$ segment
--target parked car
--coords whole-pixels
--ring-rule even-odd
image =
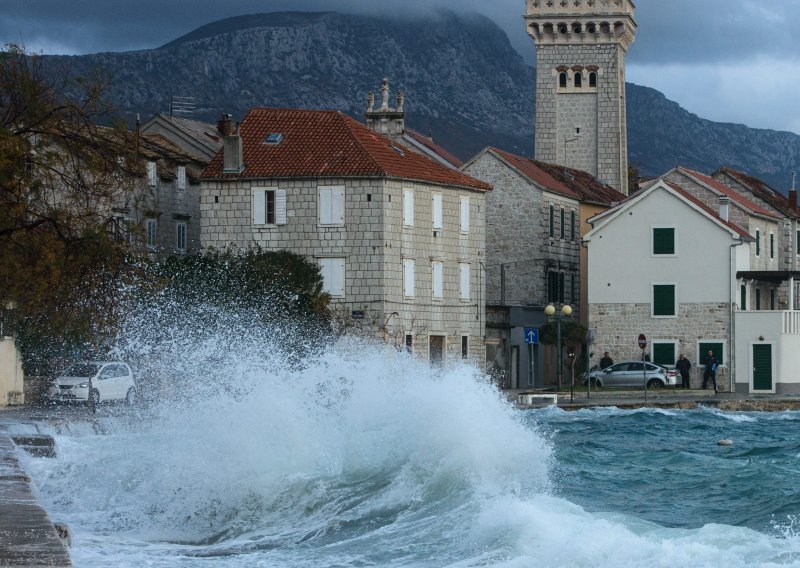
[[[605,369],[592,371],[584,380],[584,386],[591,381],[592,386],[605,387],[630,387],[641,388],[646,381],[647,388],[661,388],[667,386],[676,386],[678,382],[678,376],[675,370],[650,362],[634,361],[628,361],[615,364]]]
[[[56,402],[89,402],[90,395],[95,405],[103,401],[123,400],[128,404],[134,404],[136,395],[136,387],[131,369],[126,363],[113,361],[84,361],[72,365],[53,380],[46,394],[47,401]]]

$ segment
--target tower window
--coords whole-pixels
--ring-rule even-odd
[[[566,88],[567,86],[567,73],[563,72],[559,74],[559,87],[562,88]]]
[[[566,34],[568,30],[567,26],[563,24],[559,26],[559,33],[564,34]]]
[[[589,75],[589,87],[592,88],[596,88],[597,86],[597,73],[592,71]]]
[[[582,77],[581,73],[577,72],[579,73],[575,73],[574,78],[574,84],[575,88],[581,88],[582,86]]]
[[[596,28],[594,24],[590,24],[587,28],[588,33],[592,34],[596,33]]]

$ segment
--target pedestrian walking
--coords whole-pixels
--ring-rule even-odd
[[[680,373],[682,380],[682,389],[690,389],[690,374],[691,364],[689,360],[681,353],[678,360],[676,361],[675,366],[676,370]]]
[[[600,369],[603,370],[613,365],[614,363],[613,359],[610,357],[609,352],[606,351],[600,361]]]
[[[705,370],[702,385],[702,389],[706,389],[707,382],[709,378],[711,379],[715,393],[717,392],[716,373],[719,363],[714,355],[712,350],[709,350],[705,359]]]

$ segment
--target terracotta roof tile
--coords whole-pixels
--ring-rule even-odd
[[[727,167],[723,167],[718,170],[732,177],[762,199],[767,202],[787,216],[794,218],[798,218],[798,212],[794,211],[791,206],[787,197],[775,190],[763,181],[747,174]]]
[[[525,157],[518,156],[496,148],[489,148],[530,179],[556,193],[581,201],[588,201],[610,205],[625,200],[626,196],[584,171],[544,162]]]
[[[746,231],[733,223],[725,220],[720,217],[719,213],[695,197],[675,183],[664,180],[667,185],[689,201],[703,210],[712,217],[724,224],[736,232],[741,236],[752,238]]]
[[[740,206],[751,211],[756,214],[769,217],[776,218],[776,215],[748,199],[732,189],[711,177],[683,167],[678,167],[679,171],[711,187],[718,192],[728,197],[733,201],[737,202]]]
[[[404,179],[485,191],[492,190],[490,185],[447,167],[427,157],[395,145],[390,139],[379,134],[340,111],[288,109],[252,108],[240,125],[243,147],[244,172],[237,174],[223,173],[223,152],[219,152],[205,170],[203,177],[224,179],[241,178],[335,178],[370,177]],[[262,142],[272,133],[279,133],[284,137],[280,144],[270,145]]]

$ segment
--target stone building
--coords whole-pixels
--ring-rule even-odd
[[[526,343],[525,330],[538,328],[545,323],[544,308],[550,304],[558,306],[569,304],[574,308],[573,317],[585,323],[582,283],[584,251],[580,245],[583,232],[589,227],[581,221],[625,198],[622,194],[605,185],[586,173],[514,155],[495,148],[487,148],[463,165],[462,171],[493,185],[494,189],[486,198],[487,353],[487,358],[496,370],[505,374],[505,385],[509,388],[540,387],[550,383],[554,374],[551,360],[549,368],[544,346]]]
[[[536,44],[537,60],[535,155],[539,161],[560,164],[587,172],[623,193],[628,194],[625,71],[625,54],[635,38],[637,25],[634,19],[634,3],[630,0],[527,0],[526,30]]]
[[[484,227],[485,197],[491,186],[409,150],[342,113],[334,111],[253,108],[238,127],[226,116],[218,123],[224,146],[204,172],[201,194],[201,245],[219,248],[259,246],[269,250],[287,249],[317,260],[320,265],[326,291],[330,294],[343,331],[377,337],[436,361],[446,357],[484,358]]]
[[[222,141],[219,136],[215,125],[198,120],[158,113],[141,125],[140,134],[147,136],[159,136],[196,158],[207,163],[216,155],[222,145]]]

